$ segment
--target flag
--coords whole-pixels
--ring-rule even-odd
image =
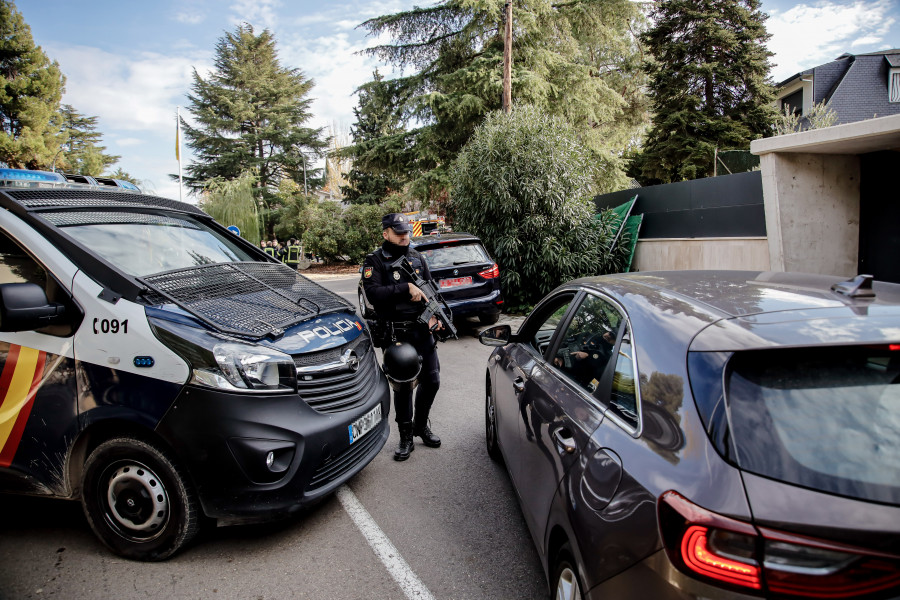
[[[180,162],[180,115],[176,115],[176,131],[175,150],[176,160]]]

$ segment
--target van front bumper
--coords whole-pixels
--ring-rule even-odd
[[[390,387],[381,375],[364,402],[346,411],[326,413],[313,410],[296,394],[265,395],[229,393],[187,385],[156,430],[173,448],[190,474],[206,516],[226,521],[259,520],[281,516],[318,502],[366,466],[384,446],[389,435]],[[352,424],[369,421],[374,426],[351,443]],[[378,405],[381,410],[381,420],[365,419]]]

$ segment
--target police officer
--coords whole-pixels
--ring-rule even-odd
[[[441,439],[430,430],[428,416],[440,384],[440,369],[435,340],[429,328],[440,325],[434,316],[428,326],[415,321],[423,311],[425,296],[406,273],[391,265],[404,255],[412,267],[426,281],[432,278],[422,254],[409,247],[410,229],[408,218],[402,212],[384,215],[382,222],[384,241],[381,248],[366,257],[363,267],[363,285],[366,296],[374,308],[378,319],[392,322],[397,342],[408,342],[414,346],[422,360],[414,406],[412,388],[394,389],[395,416],[400,434],[399,444],[394,454],[395,461],[406,460],[414,449],[414,437],[420,437],[426,446],[436,448],[441,445]]]

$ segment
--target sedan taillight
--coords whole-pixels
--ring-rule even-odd
[[[673,490],[661,495],[658,505],[660,527],[665,548],[671,562],[680,570],[692,576],[725,587],[761,594],[765,591],[778,597],[809,598],[858,598],[900,586],[900,557],[893,556],[764,528],[757,528],[749,523],[716,514],[692,503]]]
[[[485,279],[490,279],[495,278],[499,276],[499,268],[497,264],[493,264],[490,268],[478,273],[478,275]]]

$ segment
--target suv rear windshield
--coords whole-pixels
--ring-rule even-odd
[[[900,348],[885,345],[878,347],[832,347],[825,349],[770,350],[738,353],[730,360],[726,380],[726,395],[738,463],[743,469],[772,478],[835,494],[900,505]]]
[[[419,250],[426,259],[430,269],[438,269],[474,263],[481,263],[492,262],[482,245],[476,242],[466,244],[443,246],[421,250]]]

